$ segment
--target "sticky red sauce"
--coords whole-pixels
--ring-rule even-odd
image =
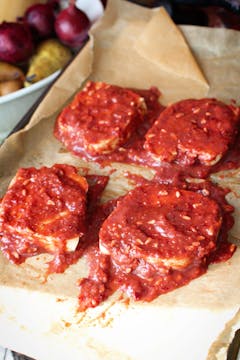
[[[75,140],[77,136],[73,135],[74,131],[70,129],[66,130],[64,134],[65,139],[58,137],[70,151],[86,160],[94,161],[104,166],[112,162],[118,162],[134,164],[152,168],[156,171],[159,181],[167,183],[172,182],[172,178],[185,178],[189,176],[196,178],[207,178],[210,174],[220,170],[237,168],[240,164],[240,151],[238,130],[240,121],[239,108],[233,105],[227,105],[215,99],[185,100],[171,105],[165,109],[159,102],[160,93],[157,88],[153,87],[147,90],[132,89],[143,98],[147,107],[147,111],[143,120],[139,121],[138,125],[125,142],[114,150],[106,154],[102,153],[94,154],[82,147],[77,150],[67,141],[73,136]],[[108,127],[109,135],[113,129]],[[56,121],[55,134],[57,126]]]
[[[218,233],[222,224],[220,210],[217,203],[199,193],[159,184],[148,184],[136,188],[128,193],[105,222],[100,231],[100,248],[102,252],[109,254],[116,264],[120,264],[124,263],[127,271],[138,258],[156,264],[166,264],[169,259],[173,267],[183,267],[193,258],[204,256],[214,249]]]
[[[221,210],[222,224],[218,237],[217,245],[215,251],[211,252],[208,259],[208,263],[215,263],[228,260],[232,256],[236,249],[236,246],[228,241],[228,234],[234,224],[234,220],[232,215],[234,211],[234,207],[229,204],[226,199],[226,196],[229,191],[228,189],[224,189],[219,186],[215,185],[210,181],[206,180],[197,184],[191,183],[188,184],[188,188],[191,190],[200,192],[206,196],[208,196],[214,200],[219,206]]]
[[[88,213],[97,203],[103,190],[107,183],[109,177],[93,176],[89,176],[89,186],[86,179],[78,174],[76,168],[72,166],[59,164],[50,168],[44,167],[37,169],[33,168],[19,169],[1,202],[0,221],[0,246],[3,253],[11,262],[18,264],[24,262],[26,258],[43,253],[49,253],[55,255],[50,267],[50,271],[62,272],[77,256],[75,252],[68,249],[68,241],[76,237],[76,242],[83,237],[86,232],[86,225]]]
[[[43,251],[51,253],[56,252],[62,252],[66,251],[68,241],[78,236],[82,236],[85,231],[85,220],[86,194],[88,187],[86,180],[77,174],[75,168],[67,165],[55,165],[51,168],[43,167],[40,169],[31,168],[25,169],[19,169],[1,203],[1,211],[0,226],[1,242],[0,240],[1,250],[14,262],[21,263],[26,257],[35,255]]]
[[[87,258],[89,267],[89,274],[87,278],[80,279],[78,284],[79,288],[79,310],[82,311],[90,307],[95,307],[108,297],[113,290],[111,287],[111,261],[109,257],[100,253],[99,248],[99,232],[102,225],[105,220],[110,214],[116,206],[117,200],[113,200],[97,206],[94,211],[89,214],[88,221],[88,231],[85,237],[86,242],[80,242],[77,251],[79,252]]]
[[[186,100],[175,104],[165,109],[155,107],[153,102],[149,104],[149,112],[153,106],[153,115],[148,122],[148,113],[145,115],[145,122],[140,126],[141,131],[130,139],[129,143],[124,145],[113,153],[106,156],[99,156],[93,160],[106,165],[110,161],[116,161],[144,166],[152,168],[156,171],[159,182],[172,183],[174,179],[178,179],[190,177],[197,178],[207,178],[210,174],[220,170],[237,168],[240,164],[240,151],[238,130],[240,121],[239,112],[239,108],[232,105],[228,106],[214,99],[204,99],[200,100]],[[156,148],[162,151],[162,155],[156,154]],[[164,136],[160,136],[162,128]],[[172,138],[168,135],[172,133]],[[142,130],[145,126],[146,131]],[[173,155],[170,156],[171,150]]]
[[[146,110],[146,106],[144,100],[137,92],[117,86],[107,84],[100,82],[88,82],[82,91],[77,94],[73,100],[61,113],[57,119],[55,124],[54,135],[65,144],[68,149],[78,155],[84,153],[89,154],[89,156],[97,156],[100,154],[106,154],[110,153],[127,141],[132,134],[143,120]]]
[[[175,163],[184,166],[191,166],[197,164],[211,166],[217,162],[226,152],[235,139],[239,122],[239,110],[235,107],[231,105],[227,105],[215,99],[207,99],[195,100],[192,99],[188,100],[183,100],[171,105],[164,110],[147,133],[145,137],[146,139],[144,147],[154,158],[160,162]]]
[[[220,162],[215,165],[211,170],[211,173],[216,173],[220,171],[236,169],[240,167],[240,133],[238,133],[235,141],[229,148],[229,149],[225,155]]]
[[[144,140],[144,136],[158,116],[164,108],[159,102],[160,92],[155,86],[147,90],[131,89],[125,89],[127,92],[123,98],[121,94],[121,88],[117,87],[109,87],[107,93],[104,84],[101,91],[100,105],[97,93],[90,104],[86,99],[86,95],[91,98],[92,95],[87,86],[86,91],[80,92],[69,106],[64,109],[57,119],[55,124],[54,133],[55,137],[63,143],[69,151],[87,160],[95,161],[106,165],[110,162],[114,161],[125,162],[137,162],[142,152]],[[96,131],[100,132],[99,128],[95,131],[92,127],[93,123],[89,116],[86,120],[86,126],[82,126],[80,108],[93,116],[95,120],[99,116],[98,124],[104,116],[109,120],[108,126],[99,125],[104,131],[105,140],[111,139],[113,135],[117,135],[121,140],[113,150],[109,151],[95,152],[90,149],[88,144],[92,144],[96,136]],[[134,94],[138,101],[135,103],[142,104],[143,99],[147,108],[139,114],[139,105],[137,105],[137,111],[135,115],[129,109],[129,102],[132,102],[130,95]],[[124,129],[129,120],[125,117],[130,115],[132,126],[127,136],[122,137],[115,128],[116,122],[113,118],[117,115],[118,123],[119,129]],[[115,102],[116,93],[121,98],[119,103],[120,109],[111,107],[111,102]],[[99,107],[103,111],[99,113],[94,113],[95,109]],[[88,139],[84,136],[85,146],[83,143],[83,135],[81,131],[85,132]],[[84,102],[79,101],[80,97],[83,97]],[[108,95],[108,101],[104,100]],[[88,130],[85,129],[88,125]]]
[[[99,229],[103,221],[108,215],[112,208],[111,202],[110,201],[106,208],[110,210],[103,210],[105,206],[99,205],[100,198],[109,180],[109,176],[91,175],[85,175],[89,186],[87,195],[86,218],[86,225],[85,232],[78,243],[77,247],[74,251],[54,254],[53,260],[48,264],[47,274],[54,273],[60,273],[64,272],[66,268],[73,264],[77,261],[87,252],[90,247],[95,245],[98,241],[98,237]]]
[[[136,190],[138,201],[134,200],[131,193],[117,202],[111,202],[99,207],[90,224],[96,224],[95,230],[90,232],[95,235],[95,240],[91,241],[91,246],[86,248],[85,252],[89,265],[89,276],[79,281],[79,310],[83,311],[89,307],[95,307],[104,300],[114,291],[119,289],[129,297],[138,300],[150,301],[162,294],[187,284],[190,281],[206,272],[209,264],[213,262],[225,261],[230,258],[236,249],[235,245],[228,243],[227,234],[233,223],[233,207],[228,204],[225,199],[226,191],[208,181],[198,183],[182,184],[176,189],[171,186],[167,186],[141,179],[140,188]],[[164,239],[161,250],[154,246],[154,241],[144,245],[144,240],[157,235],[156,230],[151,231],[151,223],[149,228],[141,228],[136,224],[135,213],[139,215],[138,220],[143,217],[142,221],[143,227],[147,222],[146,216],[150,219],[159,217],[159,212],[154,211],[153,201],[157,203],[153,188],[160,188],[164,191],[170,191],[171,197],[181,193],[188,197],[188,202],[184,201],[179,204],[173,201],[171,210],[167,211],[169,201],[165,204],[164,217],[170,216],[172,224],[164,230],[172,232],[173,237],[169,236]],[[143,205],[144,199],[148,199],[150,205],[147,212]],[[151,187],[150,193],[141,193],[142,188]],[[104,238],[100,243],[101,253],[98,244],[98,233],[100,229],[100,237]],[[171,237],[175,241],[170,248],[166,241],[170,241]],[[191,216],[191,225],[186,226],[183,222],[188,222]],[[164,221],[160,222],[160,227],[163,233]],[[198,209],[194,210],[193,204],[200,204]],[[116,241],[116,231],[120,238]],[[159,246],[159,238],[155,245]],[[166,260],[161,264],[161,258]],[[197,231],[194,238],[194,232],[197,228]],[[178,240],[178,234],[182,240]],[[120,220],[124,218],[124,222]]]

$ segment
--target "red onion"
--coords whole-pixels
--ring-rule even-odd
[[[34,49],[34,46],[31,32],[29,27],[27,24],[15,22],[4,22],[0,24],[0,60],[5,61],[11,63],[19,63],[27,61],[32,54]]]
[[[58,37],[65,45],[75,48],[81,46],[86,38],[91,24],[86,14],[77,8],[74,4],[70,4],[67,8],[61,11],[57,16],[55,22],[55,30]]]
[[[24,17],[25,21],[28,23],[35,33],[39,38],[48,38],[54,35],[55,31],[54,30],[54,23],[55,19],[54,10],[54,4],[49,3],[47,4],[35,4],[29,7],[26,11]]]

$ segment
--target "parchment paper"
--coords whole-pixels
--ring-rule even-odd
[[[88,359],[144,359],[146,350],[151,359],[163,358],[167,359],[202,360],[207,358],[210,345],[218,338],[209,354],[209,359],[216,359],[218,351],[225,351],[232,336],[232,331],[239,325],[240,273],[239,269],[240,249],[228,262],[211,266],[207,274],[193,281],[189,285],[168,294],[161,296],[150,304],[134,304],[126,305],[117,294],[96,309],[88,311],[84,314],[76,314],[77,295],[76,280],[87,271],[83,261],[70,268],[65,273],[52,275],[44,285],[41,280],[43,257],[29,259],[26,264],[19,266],[12,265],[0,255],[0,324],[5,322],[20,334],[24,345],[28,336],[21,331],[22,327],[36,333],[44,341],[46,333],[54,342],[55,336],[60,336],[67,349],[72,349]],[[240,33],[232,30],[197,28],[193,26],[175,26],[163,8],[151,10],[120,0],[110,0],[104,17],[93,29],[88,44],[65,71],[49,92],[34,114],[28,126],[23,130],[11,136],[0,148],[0,196],[4,194],[10,180],[19,167],[50,165],[57,163],[66,163],[89,168],[92,172],[102,174],[109,173],[109,168],[102,169],[93,163],[87,163],[68,153],[52,134],[55,118],[63,107],[88,78],[104,81],[125,86],[147,88],[154,85],[159,87],[162,93],[161,101],[165,104],[185,98],[200,98],[206,96],[215,96],[227,102],[234,98],[239,104],[240,56]],[[154,175],[151,170],[128,165],[114,164],[117,171],[111,174],[110,182],[104,194],[103,201],[124,193],[133,185],[122,175],[126,169],[150,178]],[[239,213],[240,176],[238,170],[226,174],[222,177],[215,175],[214,180],[234,189],[229,198],[236,207],[236,224],[232,232],[231,240],[236,241],[240,238]],[[139,345],[145,341],[127,343],[132,331],[137,331],[140,319],[150,327],[155,325],[154,338],[145,337],[151,343],[145,350]],[[22,303],[30,301],[41,309],[47,312],[47,316],[37,322],[26,320],[26,309]],[[178,352],[178,347],[171,347],[171,336],[173,327],[180,337],[178,343],[182,351]],[[18,352],[21,345],[17,342],[13,343],[2,333],[3,345],[15,347]],[[28,349],[28,354],[44,358],[40,350]],[[189,330],[186,336],[181,335],[181,320]],[[56,352],[50,356],[61,355],[62,348],[55,344]],[[164,357],[164,343],[172,357]],[[134,322],[121,323],[126,315]],[[165,335],[161,341],[157,337],[158,330]],[[66,329],[64,324],[75,323],[74,327]],[[125,333],[121,340],[117,337],[121,331]],[[22,301],[13,301],[16,294]],[[81,338],[77,346],[74,338]],[[189,344],[195,347],[195,351],[189,349]],[[108,342],[110,336],[112,343],[111,347]],[[11,322],[14,313],[16,321]],[[193,322],[196,329],[190,328]]]

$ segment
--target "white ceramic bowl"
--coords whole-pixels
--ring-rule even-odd
[[[50,84],[55,80],[58,75],[60,71],[57,71],[46,78],[26,88],[21,89],[17,91],[4,96],[0,96],[0,144],[14,128],[21,119],[39,97]]]

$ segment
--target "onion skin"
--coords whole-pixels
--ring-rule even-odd
[[[89,29],[91,24],[86,14],[77,8],[74,4],[70,4],[67,8],[61,11],[57,16],[55,22],[55,31],[58,37],[62,43],[73,48],[77,48],[81,46],[87,38]]]
[[[24,15],[24,19],[29,25],[33,31],[37,36],[38,37],[42,39],[44,38],[48,38],[53,36],[55,32],[54,29],[54,23],[55,19],[54,8],[53,4],[34,4],[27,9]]]
[[[34,45],[31,32],[29,27],[27,24],[15,22],[4,22],[0,24],[0,60],[3,61],[14,64],[24,62],[28,60],[32,54],[34,50]]]

